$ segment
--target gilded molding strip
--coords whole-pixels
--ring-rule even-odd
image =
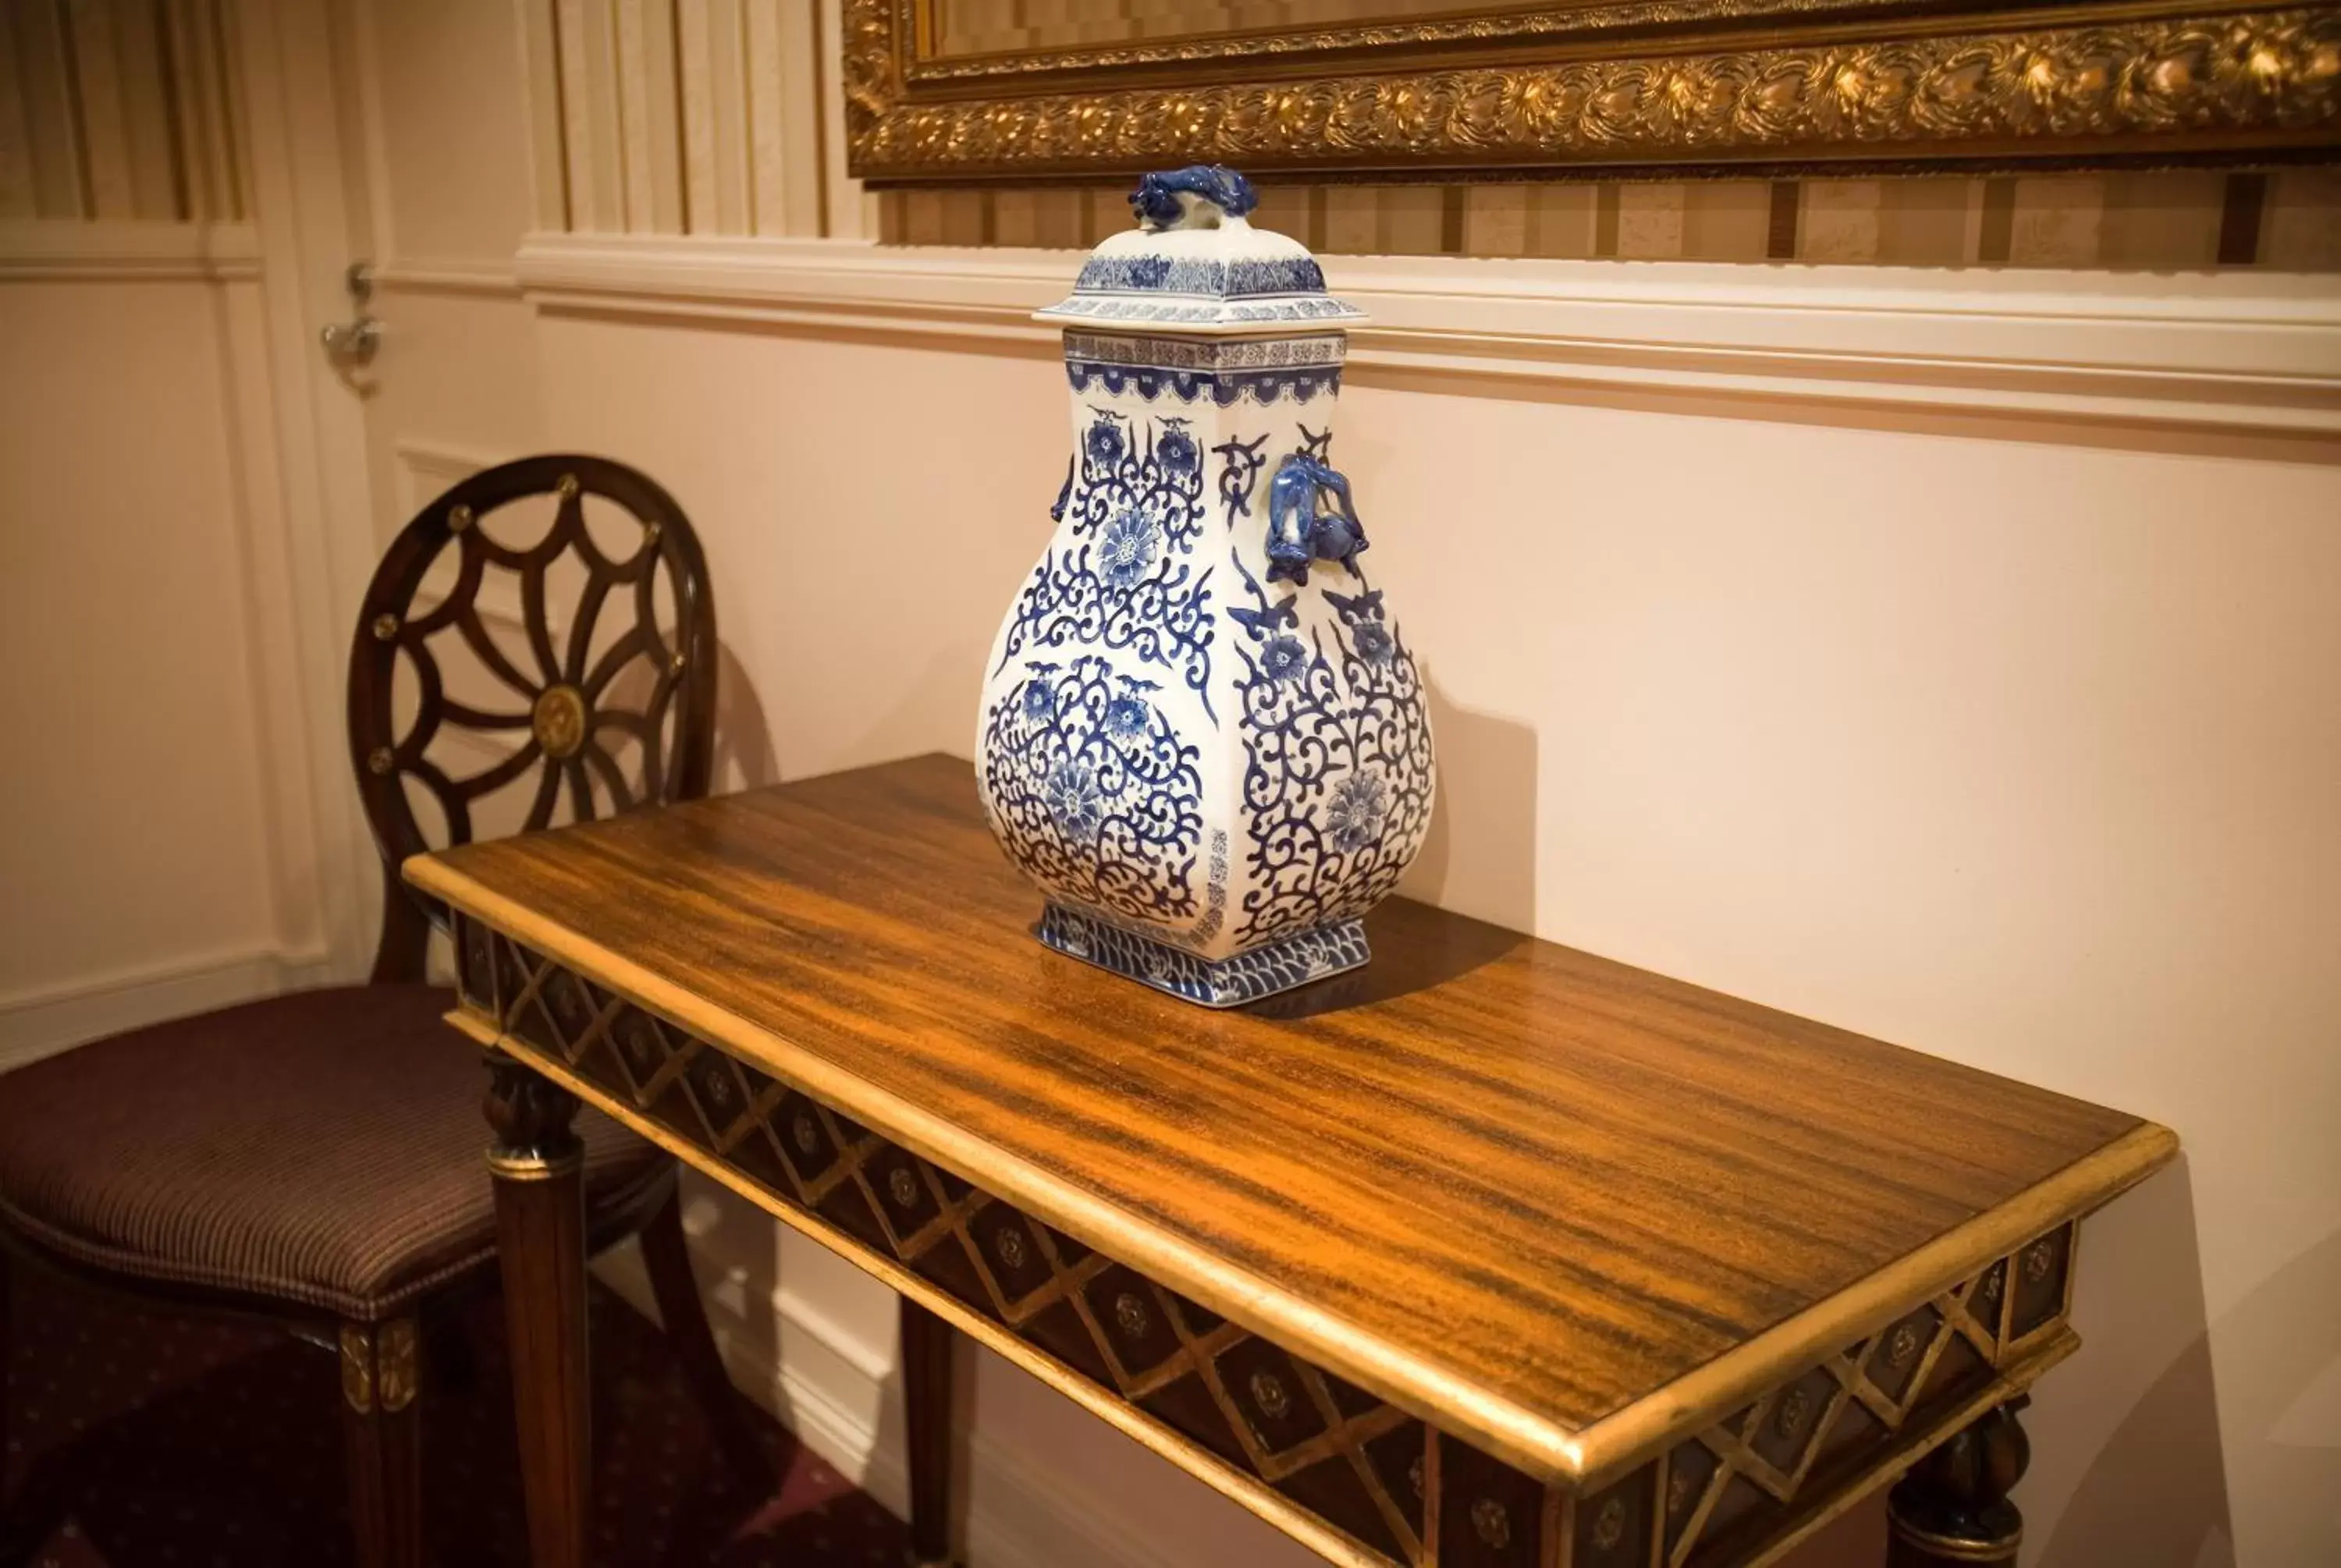
[[[1790,22],[1827,9],[1848,24],[1863,20],[1852,8],[1908,9],[1908,0],[1615,0],[1551,10],[1418,19],[1264,34],[1255,31],[1136,40],[1123,45],[921,59],[910,64],[904,74],[911,82],[960,81],[1146,65],[1181,65],[1219,59],[1534,39],[1626,29],[1685,28],[1776,17]],[[899,9],[915,26],[917,0],[895,0]]]
[[[2265,8],[2020,31],[1967,32],[1741,50],[1375,74],[1108,89],[1007,98],[920,99],[907,90],[894,0],[846,0],[843,66],[852,174],[878,181],[1093,173],[1193,161],[1229,161],[1253,172],[1315,168],[1422,171],[1459,168],[1712,166],[1768,163],[1898,164],[1930,159],[2010,164],[2031,159],[2179,158],[2213,153],[2333,148],[2341,127],[2341,5]]]
[[[509,1153],[491,1146],[485,1156],[485,1163],[492,1176],[500,1180],[525,1182],[553,1179],[569,1175],[582,1166],[583,1151],[571,1151],[553,1157],[525,1152]]]
[[[1585,1494],[1541,1481],[1227,1319],[864,1126],[824,1100],[656,1016],[469,915],[458,915],[459,1028],[513,1054],[897,1286],[937,1301],[953,1321],[1330,1559],[1360,1568],[1708,1568],[1769,1559],[2067,1354],[2076,1221],[2065,1220],[1850,1342],[1787,1368],[1755,1399]],[[382,1406],[395,1409],[388,1327],[380,1348]],[[345,1386],[373,1361],[344,1334]]]

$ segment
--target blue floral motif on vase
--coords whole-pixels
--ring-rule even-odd
[[[1064,664],[1035,663],[1021,685],[1001,694],[989,715],[982,738],[982,788],[988,806],[1018,866],[1051,895],[1133,920],[1185,918],[1195,911],[1193,873],[1202,832],[1198,748],[1181,740],[1149,698],[1159,687],[1113,670],[1105,658],[1091,655]]]
[[[1194,438],[1174,416],[1132,429],[1126,416],[1101,408],[1091,412],[1061,510],[1059,539],[1029,577],[1005,630],[994,674],[1028,650],[1090,646],[1129,655],[1209,698],[1210,567],[1198,564],[1193,549],[1205,523],[1201,473]]]

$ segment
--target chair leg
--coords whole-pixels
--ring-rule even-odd
[[[344,1437],[352,1523],[359,1568],[421,1568],[423,1560],[421,1473],[421,1337],[413,1319],[403,1318],[375,1325],[345,1322],[340,1331]]]
[[[694,1398],[709,1425],[711,1438],[742,1483],[763,1492],[776,1486],[779,1479],[722,1359],[691,1265],[678,1188],[671,1193],[640,1234],[643,1254],[663,1327]]]

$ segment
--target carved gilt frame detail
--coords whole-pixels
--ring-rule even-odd
[[[1685,174],[2281,162],[2341,156],[2341,5],[2272,6],[2112,0],[1969,15],[1800,20],[1798,0],[1645,4],[1248,38],[1181,40],[1057,55],[919,58],[921,0],[843,0],[842,64],[851,170],[878,184],[1111,174],[1193,161],[1230,162],[1250,171],[1442,177],[1569,173]],[[1753,15],[1765,28],[1726,42],[1711,24]],[[1648,28],[1629,41],[1599,35],[1629,19]]]

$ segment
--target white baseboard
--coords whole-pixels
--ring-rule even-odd
[[[97,1037],[293,989],[323,984],[335,978],[324,953],[286,953],[266,949],[204,957],[144,968],[83,978],[55,987],[0,998],[0,1073]]]
[[[786,1290],[775,1291],[768,1305],[776,1331],[761,1341],[788,1347],[777,1362],[756,1336],[740,1331],[742,1303],[724,1303],[719,1287],[710,1312],[733,1382],[793,1432],[809,1449],[898,1514],[907,1509],[908,1488],[898,1390],[889,1383],[890,1367],[872,1363],[866,1349]],[[1076,1492],[1032,1457],[975,1430],[958,1434],[967,1457],[963,1543],[966,1568],[1182,1568],[1118,1515],[1111,1499]],[[630,1245],[606,1254],[594,1264],[595,1275],[645,1316],[657,1316],[639,1252]]]

